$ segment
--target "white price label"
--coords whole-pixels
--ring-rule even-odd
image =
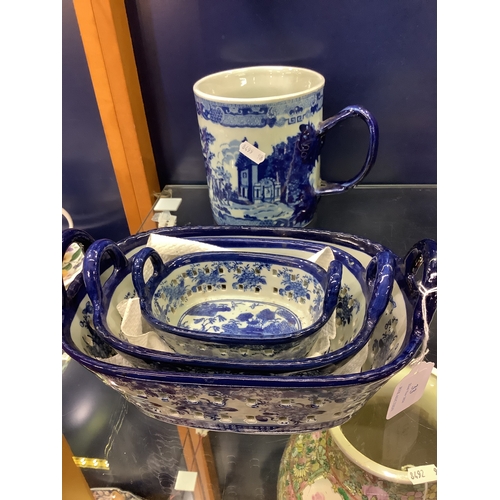
[[[418,467],[412,467],[408,469],[408,477],[413,485],[431,482],[437,481],[437,467],[432,464]]]
[[[388,409],[386,418],[387,420],[391,418],[407,408],[419,400],[423,394],[435,363],[419,362],[412,370],[396,387],[392,396]]]
[[[265,153],[260,150],[246,141],[245,141],[240,144],[239,151],[248,158],[258,164],[262,163],[266,157]]]
[[[176,482],[173,488],[178,491],[183,491],[194,492],[195,490],[197,476],[198,472],[184,471],[178,471]]]

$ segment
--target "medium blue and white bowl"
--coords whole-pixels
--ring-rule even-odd
[[[244,252],[214,251],[184,255],[164,264],[159,254],[152,247],[140,250],[133,258],[132,281],[139,297],[143,318],[171,349],[180,354],[236,359],[291,359],[306,357],[335,310],[342,279],[342,264],[335,260],[331,262],[327,271],[315,263],[296,257]],[[147,282],[144,277],[145,265],[150,259],[155,270]]]
[[[409,364],[421,348],[425,332],[425,325],[431,321],[437,305],[437,294],[435,290],[426,297],[425,318],[420,285],[430,290],[437,286],[437,255],[435,242],[423,239],[411,249],[404,259],[397,258],[396,281],[405,301],[406,328],[394,349],[382,349],[378,339],[371,338],[367,344],[370,354],[361,372],[338,375],[269,376],[189,372],[159,371],[126,366],[123,359],[95,333],[89,308],[90,303],[81,274],[77,276],[67,291],[63,290],[62,346],[65,352],[96,375],[106,384],[119,392],[145,414],[166,423],[210,430],[263,434],[285,434],[309,432],[337,426],[347,421],[390,377]],[[341,233],[315,231],[310,237],[328,244],[349,248],[365,261],[384,248],[379,244]],[[88,249],[88,235],[76,230],[70,234],[63,235],[63,255],[68,243],[78,242]],[[208,228],[189,228],[190,237],[201,237]],[[148,234],[131,237],[134,244],[147,241]],[[126,253],[130,250],[130,238],[118,243]],[[162,234],[178,235],[187,233],[163,229]],[[303,236],[289,229],[288,236],[291,240]],[[422,267],[422,279],[415,278]]]
[[[172,365],[181,366],[207,367],[216,370],[236,370],[241,373],[248,372],[276,373],[301,371],[326,367],[332,370],[358,353],[366,343],[385,311],[392,318],[405,309],[401,307],[394,312],[390,295],[394,281],[394,257],[390,251],[383,251],[373,257],[367,270],[355,259],[341,250],[333,249],[334,262],[342,265],[342,283],[336,307],[336,329],[326,354],[313,352],[310,357],[300,353],[298,348],[289,359],[275,359],[275,350],[267,347],[261,359],[252,355],[248,348],[238,352],[239,358],[223,355],[228,352],[227,346],[219,348],[216,357],[206,342],[197,355],[185,354],[185,347],[190,341],[178,339],[175,345],[170,341],[167,351],[173,349],[174,353],[133,344],[121,333],[121,317],[117,308],[124,299],[136,296],[136,290],[132,281],[132,258],[141,267],[152,250],[146,246],[127,258],[111,240],[101,240],[90,245],[84,259],[84,278],[94,312],[93,317],[95,329],[107,343],[134,365],[142,367],[146,364],[157,369],[172,369]],[[106,256],[110,257],[114,271],[111,276],[99,275]],[[324,336],[332,337],[332,327],[330,322],[314,335],[324,343]],[[260,255],[268,257],[270,252],[262,252],[266,248],[265,241],[253,242],[253,250],[258,250]],[[308,250],[322,251],[324,245],[307,245]],[[283,256],[277,248],[278,262],[286,261],[289,256]],[[249,254],[245,247],[238,249],[238,255]],[[306,339],[305,347],[317,346]]]

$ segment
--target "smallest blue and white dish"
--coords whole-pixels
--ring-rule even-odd
[[[141,250],[135,255],[132,270],[132,281],[139,297],[143,318],[175,353],[190,355],[202,355],[228,359],[287,359],[307,356],[321,330],[336,309],[342,278],[342,263],[332,260],[327,272],[317,264],[297,257],[256,253],[239,253],[227,251],[215,251],[184,255],[164,264],[156,250],[148,247]],[[145,265],[151,260],[154,270],[148,281],[144,279]]]

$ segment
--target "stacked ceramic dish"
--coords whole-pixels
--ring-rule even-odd
[[[380,244],[350,235],[315,230],[244,227],[191,227],[162,229],[133,236],[116,243],[109,240],[93,241],[87,233],[75,229],[63,231],[63,257],[70,244],[80,244],[85,254],[83,271],[63,293],[63,350],[148,415],[168,423],[211,430],[257,433],[299,433],[334,427],[350,419],[389,378],[411,362],[420,349],[426,328],[436,310],[436,292],[427,294],[424,305],[420,287],[432,290],[437,284],[437,254],[435,241],[425,240],[416,243],[402,260]],[[121,304],[135,297],[141,302],[141,322],[146,323],[165,345],[165,349],[131,343],[122,333]],[[190,254],[165,262],[148,244],[154,235],[218,247],[221,251]],[[327,248],[334,258],[323,267],[310,260]]]
[[[273,256],[264,251],[266,242],[256,242],[252,252],[238,246],[236,241],[230,242],[239,250],[221,253],[207,252],[177,258],[170,263],[168,269],[181,269],[169,282],[164,283],[163,263],[151,247],[142,248],[129,260],[116,244],[109,240],[101,240],[90,245],[84,262],[84,279],[94,312],[93,318],[96,331],[111,346],[127,358],[131,364],[141,367],[146,363],[154,368],[181,369],[200,367],[262,373],[294,372],[326,367],[330,370],[352,357],[363,348],[388,304],[394,281],[394,257],[389,251],[382,251],[372,258],[366,270],[361,263],[341,250],[330,251],[331,257],[338,259],[322,261],[328,273],[310,261],[288,255]],[[137,295],[141,296],[141,310],[144,317],[167,345],[168,352],[130,343],[121,330],[123,322],[119,312],[124,299]],[[163,309],[167,298],[176,301],[175,306],[183,310],[182,321],[190,317],[184,306],[195,296],[196,304],[190,308],[192,329],[165,324]],[[147,258],[151,256],[156,267],[147,287],[142,277]],[[114,272],[101,288],[103,260],[109,255]],[[233,306],[237,296],[246,298],[246,306],[241,310]],[[212,302],[208,298],[219,292],[226,300]],[[334,307],[336,315],[334,335],[331,317]],[[326,247],[312,244],[309,249],[322,251]],[[152,310],[153,303],[159,309],[155,317]],[[273,241],[273,246],[284,244],[283,240]],[[197,262],[185,267],[186,259]],[[262,298],[267,288],[267,298]],[[324,355],[326,338],[328,345]],[[311,355],[313,350],[320,355]]]
[[[315,263],[289,256],[274,256],[261,253],[224,251],[187,254],[165,265],[154,248],[144,248],[134,256],[133,265],[129,265],[126,256],[119,256],[125,264],[122,281],[116,281],[117,287],[108,287],[105,295],[123,297],[138,292],[143,317],[170,350],[181,355],[177,357],[182,364],[191,365],[192,356],[200,356],[208,361],[220,359],[242,360],[241,367],[247,366],[249,360],[302,358],[308,353],[334,312],[341,284],[342,264],[333,260],[326,271]],[[100,300],[101,292],[95,292],[100,286],[99,261],[90,257],[94,250],[99,256],[104,251],[113,251],[113,255],[119,255],[120,249],[109,240],[102,240],[90,246],[85,271],[85,282],[94,306],[102,311]],[[148,281],[144,280],[145,265],[149,258],[153,259],[154,272]],[[112,342],[114,336],[98,317],[99,331]]]

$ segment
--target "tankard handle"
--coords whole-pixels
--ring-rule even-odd
[[[341,193],[353,187],[361,182],[371,170],[376,160],[378,149],[379,136],[378,125],[373,115],[366,109],[358,105],[352,105],[346,107],[335,115],[319,123],[317,134],[321,142],[321,147],[324,142],[326,133],[339,123],[349,118],[356,117],[362,118],[368,126],[369,134],[369,140],[368,151],[363,165],[360,171],[352,178],[343,182],[329,182],[321,180],[320,185],[315,191],[317,195]]]

